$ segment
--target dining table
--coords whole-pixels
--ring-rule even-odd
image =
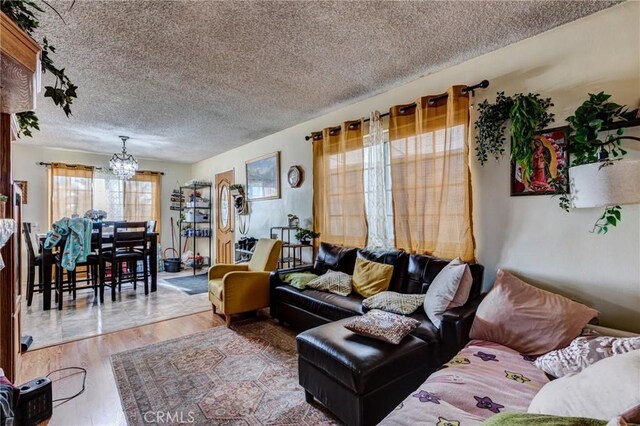
[[[55,263],[55,255],[52,248],[47,249],[44,245],[47,234],[37,234],[41,251],[42,261],[42,266],[40,269],[40,279],[42,284],[47,283],[47,285],[43,285],[43,310],[51,310],[51,299],[52,279],[53,277],[52,270]],[[151,280],[150,291],[153,292],[157,291],[157,274],[158,270],[157,253],[158,232],[148,232],[147,236],[149,240],[149,271]],[[103,244],[110,245],[113,241],[113,233],[107,232],[103,232],[102,237]]]

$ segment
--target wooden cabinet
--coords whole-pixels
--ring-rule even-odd
[[[21,315],[21,297],[20,257],[22,240],[21,235],[21,204],[22,195],[19,189],[14,186],[12,178],[11,145],[16,133],[16,123],[11,114],[35,109],[35,94],[38,90],[37,84],[39,80],[40,64],[40,46],[4,14],[0,12],[0,73],[2,77],[2,84],[0,88],[0,193],[10,197],[11,202],[6,204],[5,216],[17,221],[17,231],[2,249],[2,254],[6,267],[0,271],[0,365],[9,379],[15,381],[20,363]]]

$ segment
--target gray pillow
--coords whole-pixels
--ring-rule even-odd
[[[355,317],[345,323],[344,327],[355,333],[397,345],[412,331],[420,325],[420,321],[411,318],[379,310],[374,309],[361,316]]]
[[[351,276],[345,273],[336,271],[328,271],[328,272],[308,282],[306,287],[321,291],[325,291],[344,296],[351,294]]]
[[[405,294],[388,291],[384,291],[368,298],[363,301],[363,306],[369,309],[379,309],[385,311],[403,315],[410,315],[423,305],[425,296],[422,294]]]

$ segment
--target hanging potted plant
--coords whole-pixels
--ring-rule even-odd
[[[528,180],[532,172],[532,161],[534,150],[534,136],[536,132],[545,128],[554,120],[554,115],[546,110],[553,105],[550,98],[542,99],[539,94],[530,93],[526,94],[519,93],[513,96],[505,96],[504,92],[498,92],[496,102],[492,104],[485,100],[478,105],[479,117],[475,124],[477,132],[476,139],[476,155],[482,166],[491,156],[498,160],[505,154],[505,132],[507,125],[507,121],[510,121],[510,131],[512,142],[511,159],[517,163],[522,169],[523,179]]]
[[[310,245],[312,239],[318,238],[320,235],[320,233],[315,232],[308,229],[302,228],[295,233],[295,238],[303,245]]]
[[[597,94],[589,94],[589,99],[576,109],[574,114],[566,119],[571,128],[568,140],[570,144],[572,159],[568,173],[571,190],[571,194],[563,193],[560,197],[560,206],[567,211],[571,208],[604,207],[605,209],[594,225],[592,232],[606,235],[610,226],[615,227],[622,220],[622,204],[637,202],[633,188],[626,189],[625,185],[635,186],[640,178],[639,163],[629,160],[622,160],[627,153],[621,146],[622,140],[627,139],[640,140],[640,138],[625,136],[623,126],[617,124],[635,120],[638,110],[628,111],[626,106],[609,101],[611,95],[601,92]],[[611,126],[618,127],[615,132],[604,133]]]

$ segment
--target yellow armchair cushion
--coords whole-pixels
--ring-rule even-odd
[[[209,280],[208,285],[209,293],[213,295],[215,297],[220,300],[222,300],[222,295],[224,284],[223,279],[221,278],[215,278],[217,279],[213,279]]]

